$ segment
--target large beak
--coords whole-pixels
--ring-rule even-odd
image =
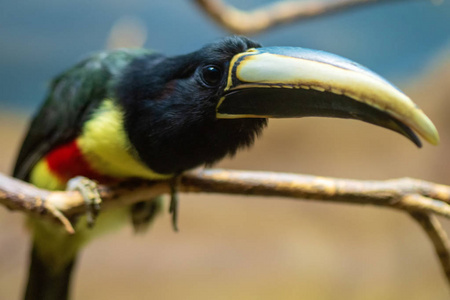
[[[283,118],[317,116],[357,119],[396,131],[410,139],[420,148],[421,143],[414,131],[434,146],[439,143],[439,136],[435,127],[428,117],[402,92],[382,78],[364,67],[347,59],[329,53],[301,48],[285,47],[269,47],[249,50],[234,56],[230,63],[227,82],[224,92],[217,106],[217,118],[225,119],[240,118]]]

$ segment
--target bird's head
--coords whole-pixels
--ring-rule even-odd
[[[293,47],[271,47],[263,48],[257,43],[243,37],[229,37],[186,55],[167,57],[157,54],[148,55],[131,63],[118,85],[118,95],[125,112],[125,127],[131,141],[142,160],[155,171],[164,174],[177,173],[204,164],[212,164],[227,155],[233,155],[239,148],[251,145],[267,122],[267,118],[289,118],[311,116],[318,116],[357,119],[393,130],[405,136],[420,147],[421,143],[415,132],[432,144],[439,143],[439,136],[433,124],[419,108],[402,92],[382,78],[364,67],[347,59],[325,52]]]

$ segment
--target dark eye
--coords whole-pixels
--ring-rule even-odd
[[[201,71],[201,75],[204,82],[209,86],[215,86],[219,84],[222,78],[222,72],[220,68],[216,66],[212,65],[208,65],[208,66],[203,67]]]

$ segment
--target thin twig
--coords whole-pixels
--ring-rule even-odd
[[[436,217],[425,213],[414,212],[410,214],[420,225],[427,235],[431,241],[435,249],[435,251],[439,259],[444,273],[448,283],[450,284],[450,244],[448,236],[442,227],[440,223]]]
[[[209,16],[217,23],[233,33],[250,35],[262,32],[274,27],[296,21],[301,21],[316,17],[323,16],[365,6],[370,4],[383,3],[389,3],[400,0],[345,0],[323,1],[282,1],[250,11],[244,11],[227,4],[221,0],[194,0],[195,3]]]

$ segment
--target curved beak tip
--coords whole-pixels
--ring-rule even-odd
[[[409,120],[405,120],[405,123],[410,123],[410,126],[417,132],[429,143],[434,146],[439,145],[440,141],[439,134],[435,126],[431,120],[424,114],[422,110],[416,108],[416,113],[410,122],[406,122]]]
[[[426,137],[424,137],[430,144],[434,146],[438,146],[440,143],[440,139],[438,131],[437,131],[435,127],[434,130]]]

